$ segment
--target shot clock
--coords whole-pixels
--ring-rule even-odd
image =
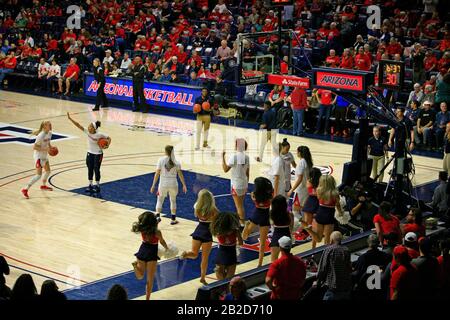
[[[403,83],[404,75],[404,68],[405,70],[404,62],[400,61],[386,60],[381,60],[379,63],[379,72],[378,77],[379,87],[388,89],[396,91],[400,91],[402,87]]]

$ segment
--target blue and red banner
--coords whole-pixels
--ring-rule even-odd
[[[192,111],[195,99],[201,95],[201,87],[195,87],[184,85],[177,85],[168,83],[148,82],[144,82],[144,94],[148,104],[156,106],[182,110]],[[106,82],[104,91],[108,99],[115,100],[128,101],[133,102],[133,94],[132,79],[122,78],[106,77]],[[93,74],[85,74],[84,89],[84,93],[88,96],[96,96],[99,85],[95,80]]]

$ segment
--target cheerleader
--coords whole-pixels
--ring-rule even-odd
[[[280,156],[282,148],[282,144],[280,142],[278,145],[278,150],[274,149],[274,157],[271,168],[268,173],[271,182],[274,190],[273,196],[280,195],[286,196],[286,189],[285,191],[286,186],[285,169],[284,162]]]
[[[307,185],[307,181],[309,178],[309,171],[313,168],[313,163],[310,151],[307,146],[299,146],[297,149],[297,154],[300,160],[295,170],[295,175],[296,179],[294,184],[289,190],[286,197],[290,198],[291,195],[294,191],[293,210],[294,218],[298,221],[301,219],[300,214],[302,208],[305,202],[308,195]]]
[[[176,219],[176,199],[178,192],[178,188],[177,175],[182,183],[183,192],[186,193],[187,189],[181,167],[179,162],[175,160],[174,151],[174,147],[169,145],[165,147],[165,156],[159,159],[157,165],[157,169],[149,192],[154,193],[156,184],[159,179],[156,208],[158,222],[161,221],[160,216],[165,199],[168,194],[170,198],[171,220],[171,225],[174,225],[178,223]]]
[[[280,195],[273,198],[270,213],[270,217],[273,223],[274,230],[272,236],[270,244],[271,252],[271,260],[272,262],[278,259],[280,251],[280,249],[278,241],[281,237],[286,236],[291,238],[291,234],[293,226],[293,218],[292,214],[288,210],[286,198]]]
[[[312,237],[314,239],[313,244],[314,249],[317,242],[321,242],[324,237],[324,244],[330,244],[330,236],[334,229],[335,211],[336,208],[340,217],[343,213],[340,203],[339,193],[336,187],[336,182],[333,176],[329,175],[320,176],[319,184],[317,191],[317,198],[319,202],[319,207],[313,221],[313,226],[308,225],[304,228]]]
[[[308,177],[307,184],[306,182],[308,196],[306,198],[304,205],[302,209],[303,220],[299,220],[304,226],[308,226],[312,224],[314,215],[317,213],[319,207],[319,203],[316,192],[319,182],[321,175],[322,175],[320,169],[313,167],[309,172]],[[302,228],[298,231],[304,235],[298,234],[302,240],[306,240],[309,235],[307,231]],[[313,248],[316,244],[315,238],[312,238]],[[294,216],[294,226],[296,225],[295,214]],[[294,230],[297,228],[295,226]]]
[[[290,151],[290,145],[286,138],[284,138],[281,144],[281,149],[280,156],[284,162],[285,182],[286,186],[285,188],[286,194],[291,188],[291,166],[295,168],[297,166],[293,155]]]
[[[42,184],[40,187],[41,190],[48,191],[54,190],[46,185],[46,184],[51,171],[49,162],[48,157],[48,152],[50,148],[52,148],[51,142],[52,132],[52,125],[50,121],[43,121],[40,125],[39,129],[30,133],[36,136],[36,139],[33,147],[34,153],[34,161],[36,170],[36,174],[22,190],[21,188],[21,192],[25,198],[29,199],[28,191],[32,185],[42,178]],[[42,177],[42,172],[43,168],[45,172]]]
[[[244,201],[248,186],[249,176],[249,157],[245,153],[248,147],[247,142],[243,139],[236,139],[235,147],[236,153],[230,156],[227,161],[225,156],[226,152],[224,151],[222,155],[222,166],[225,173],[231,170],[231,193],[241,222],[241,226],[243,226],[245,221],[245,216]]]
[[[218,213],[218,209],[216,208],[213,194],[206,189],[202,189],[198,194],[198,198],[194,206],[194,215],[199,219],[199,223],[193,233],[191,234],[192,238],[192,248],[190,252],[184,251],[181,255],[181,259],[196,259],[198,256],[200,248],[202,249],[201,270],[201,275],[200,282],[207,286],[206,277],[207,269],[208,265],[208,261],[212,246],[212,235],[210,229],[211,221],[215,218]]]
[[[98,128],[102,125],[100,121],[96,121],[89,124],[87,130],[76,121],[70,116],[69,112],[67,112],[68,119],[78,128],[84,132],[87,136],[88,146],[88,150],[86,158],[86,163],[88,170],[88,175],[89,185],[86,189],[86,192],[91,192],[100,193],[100,180],[101,176],[100,169],[103,157],[103,151],[98,144],[99,139],[103,138],[107,139],[108,145],[104,148],[108,148],[111,142],[111,138],[104,134],[98,132]],[[93,187],[93,182],[94,172],[95,176],[96,185]]]
[[[160,258],[158,256],[158,241],[168,251],[168,247],[162,235],[161,231],[157,228],[158,222],[156,217],[152,212],[146,211],[139,216],[137,222],[133,223],[132,228],[132,232],[141,234],[142,238],[142,243],[138,251],[135,255],[137,259],[132,265],[137,279],[141,280],[147,272],[146,293],[146,300],[149,300],[152,291],[154,278],[157,268],[157,262]]]
[[[251,197],[255,205],[255,209],[246,223],[242,236],[244,240],[246,240],[254,228],[258,226],[260,235],[259,240],[259,252],[258,267],[262,265],[264,254],[266,244],[270,227],[270,218],[269,211],[274,192],[271,181],[263,177],[257,177],[254,181],[255,190],[251,193]]]
[[[215,270],[217,279],[221,280],[233,277],[236,271],[237,259],[236,244],[242,245],[243,243],[240,231],[239,217],[236,213],[228,212],[221,212],[212,220],[210,228],[213,236],[217,237],[218,243],[219,243],[217,256],[216,257],[216,266]]]

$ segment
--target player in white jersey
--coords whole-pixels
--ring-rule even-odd
[[[103,157],[103,151],[100,147],[98,143],[99,139],[103,138],[108,140],[108,145],[104,148],[107,148],[111,142],[111,138],[108,136],[97,131],[101,125],[101,121],[96,121],[89,124],[87,129],[86,129],[71,117],[69,113],[67,113],[68,119],[78,128],[84,132],[87,136],[88,145],[88,149],[86,159],[86,163],[88,170],[88,177],[89,185],[86,189],[86,192],[91,192],[100,193],[100,180],[101,176],[100,169]],[[93,183],[94,173],[95,177],[96,185],[93,187]]]
[[[294,197],[292,209],[293,209],[294,218],[296,223],[301,219],[300,213],[308,196],[307,183],[309,177],[309,173],[313,166],[313,162],[311,154],[309,148],[306,146],[299,146],[297,149],[297,154],[300,159],[295,171],[295,177],[296,179],[290,190],[288,192],[288,198],[294,191]]]
[[[274,150],[274,156],[271,168],[268,173],[268,178],[271,182],[274,190],[274,196],[281,195],[286,196],[286,192],[285,188],[286,184],[285,179],[286,179],[285,174],[284,162],[280,155],[282,147],[281,143],[277,144],[278,150]]]
[[[283,160],[284,161],[285,183],[286,187],[285,188],[286,193],[290,190],[291,186],[291,166],[295,168],[296,167],[296,163],[293,155],[290,151],[290,145],[286,138],[284,138],[281,144],[282,148],[281,149],[280,156]]]
[[[177,175],[182,183],[183,192],[186,193],[187,189],[182,171],[181,170],[181,166],[179,162],[175,160],[174,151],[174,147],[169,145],[165,147],[165,156],[159,159],[157,163],[157,168],[154,177],[150,192],[154,193],[156,184],[159,180],[157,195],[156,212],[158,221],[161,221],[160,216],[165,198],[169,195],[170,199],[171,219],[171,225],[177,224],[176,215],[176,199],[178,192],[178,186]]]
[[[236,148],[236,153],[232,154],[227,160],[225,150],[222,155],[222,166],[225,173],[231,170],[231,192],[240,220],[241,226],[243,226],[245,222],[245,216],[244,201],[246,193],[247,193],[249,177],[249,157],[244,153],[247,149],[248,145],[245,139],[236,139],[235,150]]]
[[[34,153],[34,161],[36,170],[36,174],[29,182],[21,191],[25,198],[29,199],[28,191],[31,186],[38,181],[42,177],[42,184],[40,188],[42,190],[48,191],[52,191],[53,189],[47,186],[46,183],[51,171],[49,162],[48,157],[48,152],[51,147],[52,125],[50,121],[43,121],[40,126],[38,130],[31,132],[31,134],[37,136],[33,147]],[[43,176],[42,176],[42,172],[43,168],[45,172]]]

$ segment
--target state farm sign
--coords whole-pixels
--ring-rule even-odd
[[[268,77],[268,83],[271,84],[302,88],[304,89],[308,89],[310,85],[309,78],[304,78],[293,76],[283,75],[269,74]]]

